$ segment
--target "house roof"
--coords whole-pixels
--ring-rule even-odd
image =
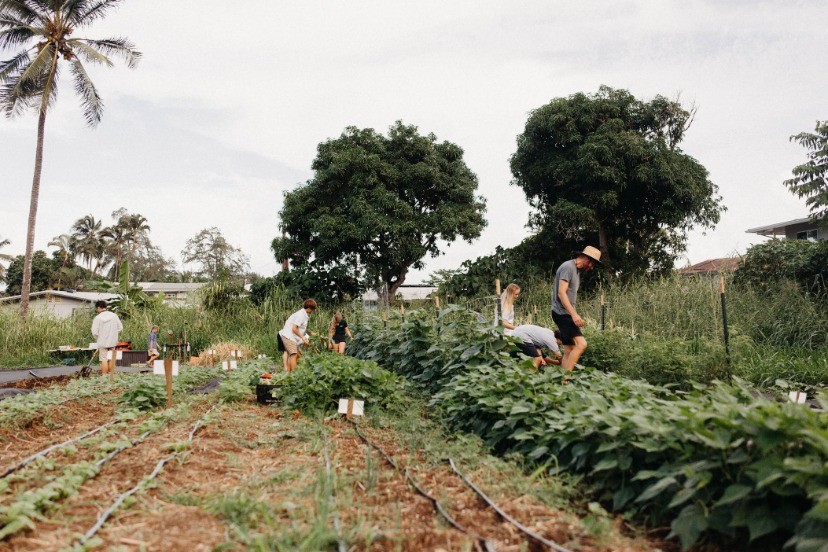
[[[806,217],[783,222],[753,228],[746,230],[746,233],[753,233],[761,235],[774,235],[778,233],[784,233],[784,229],[789,226],[810,222],[810,218]]]
[[[93,292],[72,292],[60,290],[47,290],[30,293],[29,298],[52,295],[70,299],[74,299],[83,302],[94,303],[99,300],[109,301],[119,296],[117,294]],[[0,303],[7,303],[16,302],[21,300],[21,294],[4,298],[0,298]]]
[[[137,285],[145,292],[165,292],[165,293],[194,291],[202,287],[207,284],[202,282],[196,283],[176,283],[154,282],[138,282]]]
[[[738,257],[732,257],[730,258],[724,258],[710,259],[678,270],[679,274],[685,275],[704,274],[713,274],[725,272],[732,272],[737,269],[741,259]]]

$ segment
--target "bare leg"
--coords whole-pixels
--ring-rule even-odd
[[[563,350],[565,350],[562,363],[562,368],[572,372],[575,365],[578,361],[583,353],[587,348],[587,342],[583,336],[578,336],[573,339],[575,345],[565,345]]]
[[[286,351],[282,353],[283,368],[285,371],[289,371],[289,356],[287,352]]]
[[[339,343],[335,344],[336,350],[340,355],[344,355],[346,346],[346,344],[344,341]]]

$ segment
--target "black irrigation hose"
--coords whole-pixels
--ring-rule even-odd
[[[448,458],[448,462],[453,470],[470,488],[502,517],[534,541],[544,545],[558,552],[571,552],[570,550],[544,538],[523,525],[505,512],[484,493],[469,480],[456,466],[452,458]]]
[[[153,471],[132,488],[121,495],[101,514],[96,522],[79,540],[79,544],[83,545],[97,533],[103,526],[108,519],[120,506],[127,498],[140,490],[160,473],[166,463],[180,455],[182,451],[176,451],[160,460]],[[203,421],[216,407],[215,405],[197,421],[187,439],[191,442],[195,434],[201,426]]]
[[[88,437],[117,422],[115,421],[111,421],[87,432],[79,436],[72,438],[60,443],[52,445],[26,458],[8,469],[0,475],[0,479],[4,478],[14,472],[40,457],[44,457],[52,451]]]
[[[475,539],[475,544],[478,549],[482,549],[488,552],[495,552],[493,545],[485,538],[480,535],[469,530],[462,526],[449,515],[438,501],[420,487],[411,476],[407,468],[405,470],[401,470],[391,457],[380,447],[361,433],[358,424],[354,421],[349,419],[360,439],[371,447],[378,451],[384,458],[386,462],[390,465],[398,472],[403,474],[408,483],[421,495],[428,499],[433,505],[436,511],[441,514],[451,526],[463,533]]]

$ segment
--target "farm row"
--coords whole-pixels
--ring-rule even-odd
[[[210,368],[184,368],[175,382],[175,406],[160,411],[165,398],[162,378],[145,375],[121,377],[113,384],[105,380],[83,380],[0,402],[0,414],[4,420],[0,434],[0,469],[15,468],[0,478],[0,550],[87,549],[99,548],[156,549],[370,550],[474,549],[477,541],[499,550],[523,550],[532,543],[526,535],[498,517],[444,462],[447,454],[510,515],[542,538],[579,550],[651,550],[649,542],[622,536],[613,520],[601,510],[584,521],[553,506],[565,504],[562,490],[545,476],[525,477],[517,466],[487,455],[474,439],[449,440],[421,415],[424,405],[415,398],[411,384],[369,362],[324,354],[306,358],[299,371],[274,376],[280,409],[252,404],[253,388],[263,372],[272,368],[272,361],[251,361],[229,375]],[[369,402],[368,417],[358,426],[364,442],[349,422],[322,416],[340,396],[364,396]],[[199,395],[186,391],[217,376],[224,376],[215,394]],[[430,495],[465,534],[436,513],[433,503],[413,491],[409,479]]]
[[[828,539],[828,412],[767,397],[739,379],[730,384],[714,381],[682,391],[591,370],[578,371],[568,380],[558,371],[536,372],[504,351],[507,344],[503,337],[459,310],[445,310],[437,320],[411,312],[404,323],[389,329],[380,324],[359,329],[352,353],[402,375],[428,390],[438,416],[452,429],[475,433],[499,454],[515,453],[530,461],[533,469],[580,474],[591,496],[614,511],[622,512],[652,527],[668,524],[686,549],[702,540],[736,548],[749,542],[772,549],[786,545],[800,552],[826,550]]]

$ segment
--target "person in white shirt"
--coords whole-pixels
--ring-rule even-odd
[[[535,325],[521,325],[516,327],[511,336],[520,340],[520,343],[516,344],[522,353],[531,358],[536,368],[549,364],[560,364],[561,355],[560,348],[561,341],[559,333],[543,327]],[[554,360],[543,355],[541,349],[548,349],[556,358]]]
[[[123,330],[123,326],[120,320],[116,314],[107,310],[108,304],[102,300],[98,300],[95,305],[98,313],[93,320],[91,332],[97,344],[102,376],[108,374],[114,374],[115,370],[115,348],[119,340],[119,332]]]
[[[291,372],[297,367],[298,360],[301,355],[300,346],[309,344],[307,325],[308,323],[310,314],[317,308],[317,303],[312,299],[306,299],[303,304],[303,308],[292,314],[287,320],[283,328],[279,333],[279,338],[284,348],[283,359],[283,364],[286,371]]]

